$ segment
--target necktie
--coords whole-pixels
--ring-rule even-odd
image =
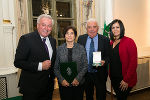
[[[43,38],[43,42],[46,50],[49,55],[49,53],[48,48],[45,42],[46,42],[46,38]]]
[[[94,70],[92,65],[93,63],[93,52],[95,51],[94,46],[94,42],[92,37],[91,40],[89,53],[89,65],[88,72],[95,72],[95,70]]]

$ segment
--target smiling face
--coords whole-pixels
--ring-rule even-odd
[[[87,23],[87,34],[92,38],[93,38],[97,35],[99,28],[97,24],[97,22],[93,21],[91,21]]]
[[[119,39],[120,35],[120,26],[118,22],[117,22],[113,24],[112,27],[112,31],[115,38]]]
[[[65,36],[66,42],[74,42],[75,38],[75,34],[73,30],[71,29],[70,29],[66,32]]]
[[[39,33],[42,37],[46,37],[51,33],[52,29],[52,20],[48,18],[47,18],[44,17],[40,19],[39,23],[37,23],[37,29]]]

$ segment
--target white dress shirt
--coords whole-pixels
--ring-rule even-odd
[[[46,37],[46,41],[45,42],[48,48],[49,54],[49,56],[50,60],[51,60],[53,52],[53,51],[50,41],[48,37]],[[39,62],[38,69],[38,71],[42,71],[42,62]],[[45,38],[41,36],[41,39]]]

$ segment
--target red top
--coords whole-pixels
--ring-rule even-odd
[[[128,83],[128,86],[131,87],[132,87],[136,84],[137,80],[137,75],[136,71],[137,65],[137,48],[135,43],[131,38],[124,36],[125,37],[121,38],[119,46],[119,52],[120,60],[122,64],[122,70],[123,80]],[[113,42],[112,40],[110,44],[111,44],[112,46]]]

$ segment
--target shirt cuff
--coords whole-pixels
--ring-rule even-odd
[[[42,62],[39,62],[38,69],[38,71],[42,71]]]

